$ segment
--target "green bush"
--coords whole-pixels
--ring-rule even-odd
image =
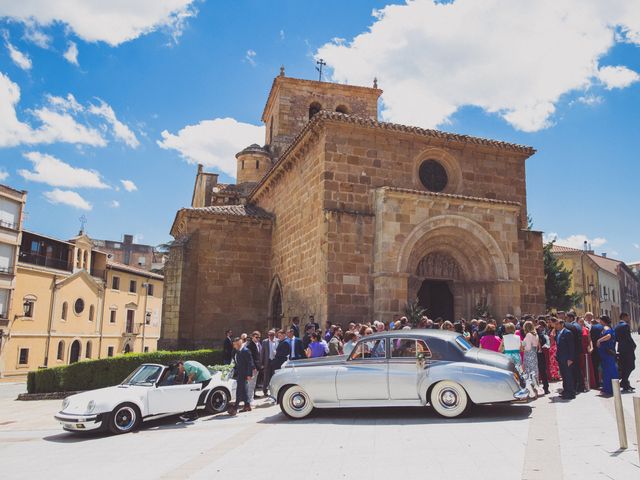
[[[82,361],[71,365],[49,368],[33,371],[28,373],[27,388],[29,393],[45,393],[63,391],[79,391],[96,389],[119,384],[136,368],[143,363],[153,363],[166,364],[178,360],[194,360],[206,365],[213,365],[222,363],[222,350],[215,350],[179,351],[161,351],[146,353],[132,353],[103,359]]]

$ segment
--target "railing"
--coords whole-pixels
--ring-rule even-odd
[[[0,273],[9,274],[9,273],[13,273],[13,266],[0,266]]]
[[[20,252],[19,257],[19,261],[25,263],[52,268],[60,270],[71,271],[71,269],[68,264],[66,260],[57,259],[34,253]]]
[[[16,223],[7,222],[7,221],[0,219],[0,227],[1,227],[14,230],[18,230],[18,224]]]

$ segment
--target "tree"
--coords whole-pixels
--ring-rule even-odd
[[[552,249],[555,239],[545,244],[543,248],[546,304],[547,308],[556,308],[560,310],[569,310],[582,298],[579,293],[568,294],[571,282],[572,271],[565,268],[552,253]]]

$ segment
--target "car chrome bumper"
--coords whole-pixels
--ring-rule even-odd
[[[528,400],[530,391],[526,388],[523,388],[514,393],[514,399],[517,401]]]
[[[102,427],[102,415],[89,415],[67,414],[61,412],[53,417],[62,425],[65,430],[74,431],[87,431],[96,430]]]

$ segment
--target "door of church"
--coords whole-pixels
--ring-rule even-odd
[[[440,317],[444,320],[454,321],[454,298],[447,281],[439,280],[428,280],[424,280],[418,293],[419,304],[424,308],[426,308],[428,317],[435,320]]]

